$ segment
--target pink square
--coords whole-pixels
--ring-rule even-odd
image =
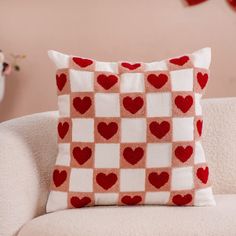
[[[83,193],[73,192],[69,192],[68,195],[68,208],[81,208],[87,206],[93,206],[94,204],[94,194],[92,193]]]
[[[72,118],[77,117],[83,117],[90,118],[94,117],[94,93],[86,92],[81,92],[77,93],[71,93],[71,115]]]
[[[172,58],[168,60],[167,59],[167,63],[169,70],[169,71],[178,70],[189,68],[193,68],[192,59],[190,55],[183,55],[183,56]]]
[[[122,143],[120,147],[120,164],[121,168],[145,168],[146,158],[146,144],[142,143],[126,143],[128,144]]]
[[[140,62],[128,62],[122,61],[124,62],[120,62],[118,66],[119,73],[123,73],[128,72],[132,73],[133,72],[143,72],[145,68],[144,69],[144,64]]]
[[[156,142],[168,142],[172,141],[172,122],[170,118],[147,118],[147,142],[153,143]]]
[[[70,83],[68,69],[58,69],[56,73],[56,77],[57,93],[58,95],[69,94],[70,92]]]
[[[110,169],[104,168],[106,169],[95,168],[94,171],[93,186],[94,192],[119,192],[119,181],[120,183],[119,176],[119,169],[114,169],[108,168]]]
[[[211,184],[209,173],[209,168],[206,163],[200,163],[202,164],[195,165],[194,168],[194,181],[195,187],[196,189],[209,187]]]
[[[172,191],[170,196],[169,205],[182,206],[192,206],[194,201],[195,193],[194,195],[194,190],[189,190],[185,191]]]
[[[198,93],[203,94],[206,88],[209,81],[209,78],[210,74],[209,70],[197,68],[195,68],[194,71],[194,92]]]
[[[171,89],[171,85],[169,76],[169,72],[167,71],[154,71],[150,72],[146,72],[145,75],[145,84],[146,92],[159,92],[170,91]]]
[[[146,171],[146,191],[150,192],[155,191],[170,191],[171,173],[171,168],[148,168]]]
[[[119,91],[119,87],[120,79],[118,75],[116,74],[111,73],[107,72],[95,72],[95,80],[94,84],[95,88],[95,92],[100,92],[105,93],[103,92],[114,93],[118,93]]]
[[[58,123],[57,129],[58,135],[58,142],[61,143],[70,143],[72,140],[72,123],[70,118],[59,118]]]
[[[120,193],[119,196],[119,200],[118,204],[121,205],[126,205],[131,206],[140,205],[144,204],[145,194],[144,192],[128,192],[124,193]]]
[[[83,168],[93,168],[94,164],[94,144],[92,143],[85,143],[77,142],[79,143],[73,142],[71,145],[71,162],[70,166],[72,167]]]
[[[83,58],[75,56],[71,56],[69,60],[69,66],[71,69],[87,71],[93,71],[95,68],[95,62],[92,60],[87,58]]]

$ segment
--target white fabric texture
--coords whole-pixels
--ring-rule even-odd
[[[32,219],[45,213],[45,208],[49,190],[50,175],[57,155],[56,128],[58,112],[46,112],[32,115],[5,122],[0,125],[0,171],[1,175],[0,182],[0,236],[11,236],[15,235],[23,225]],[[204,126],[203,135],[203,145],[210,168],[213,182],[213,188],[214,192],[224,194],[229,193],[236,194],[236,147],[235,143],[236,137],[236,98],[227,98],[225,99],[207,99],[203,101]],[[209,225],[205,220],[205,214],[209,214],[209,219],[215,219],[214,224],[202,229],[202,235],[207,235],[207,229],[212,230],[215,226],[215,234],[208,234],[209,235],[227,235],[236,235],[235,222],[236,216],[231,215],[236,212],[235,207],[236,196],[221,198],[219,205],[223,204],[221,208],[216,207],[208,208],[203,212],[200,208],[185,208],[155,207],[155,209],[162,209],[167,208],[172,210],[166,214],[165,221],[163,215],[163,223],[166,229],[173,229],[169,223],[169,218],[172,217],[172,211],[176,212],[175,219],[180,220],[180,215],[182,211],[187,212],[186,221],[194,228],[199,226],[192,223],[196,216],[196,211],[201,211],[198,216],[200,224]],[[146,236],[150,229],[142,222],[136,225],[137,231],[134,232],[134,228],[127,229],[126,235],[139,235]],[[108,209],[110,208],[90,208],[77,211],[82,212],[90,210],[91,214],[95,216],[94,225],[99,220],[99,214],[95,212]],[[152,207],[136,207],[131,216],[143,216],[146,210],[151,211]],[[116,229],[123,228],[118,223],[123,222],[123,218],[118,215],[113,214],[110,218],[115,217],[116,221],[110,220],[108,225],[117,225]],[[29,226],[26,226],[19,236],[36,235],[26,231]],[[48,218],[44,222],[44,228],[51,227]],[[71,211],[61,213],[49,214],[47,217],[52,217],[56,214],[70,214]],[[106,232],[106,226],[101,226],[98,231]],[[79,221],[78,218],[71,227],[75,229]],[[82,236],[88,236],[93,227],[91,224],[87,234]],[[83,230],[82,223],[76,235]],[[55,220],[55,224],[60,225],[60,220]],[[177,232],[182,228],[179,222],[180,227],[173,232]],[[142,234],[138,234],[140,227],[142,227]],[[159,224],[156,219],[153,224]],[[125,211],[131,210],[124,207]],[[222,218],[217,218],[222,214]],[[81,220],[86,219],[81,216]],[[43,232],[39,235],[44,236]],[[126,215],[126,212],[121,213]],[[71,222],[66,221],[66,224]]]
[[[223,195],[221,196],[216,196],[217,207],[197,207],[193,208],[189,207],[178,208],[174,207],[155,206],[131,207],[89,207],[77,210],[68,210],[52,213],[35,219],[24,226],[18,236],[107,236],[105,235],[119,236],[188,236],[192,235],[197,236],[236,236],[236,195]]]

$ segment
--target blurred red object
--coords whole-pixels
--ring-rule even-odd
[[[199,4],[200,3],[207,1],[208,0],[186,0],[187,2],[190,6]],[[227,0],[229,1],[231,0]],[[235,2],[235,1],[234,0],[234,2]]]
[[[236,0],[227,0],[232,7],[236,10]]]

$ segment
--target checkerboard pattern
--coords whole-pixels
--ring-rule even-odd
[[[47,207],[47,212],[69,208],[78,208],[95,205],[120,205],[161,204],[182,206],[197,205],[214,205],[214,200],[209,179],[209,169],[206,163],[204,152],[200,141],[203,123],[200,101],[209,77],[208,65],[204,64],[210,53],[209,49],[204,49],[193,54],[152,63],[140,63],[120,62],[116,63],[102,62],[73,56],[67,57],[67,66],[58,69],[56,75],[59,108],[58,135],[59,151],[52,178],[51,190]]]

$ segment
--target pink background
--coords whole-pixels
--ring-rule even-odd
[[[48,1],[16,0],[0,1],[0,48],[6,52],[13,53],[27,53],[27,58],[21,62],[22,69],[20,73],[14,72],[7,80],[6,95],[4,101],[0,105],[0,121],[32,113],[57,109],[56,90],[54,75],[54,67],[47,57],[47,50],[53,49],[68,53],[94,58],[100,60],[117,60],[152,61],[178,55],[187,52],[191,52],[206,46],[212,47],[213,59],[211,70],[211,78],[206,97],[213,97],[236,96],[236,11],[232,10],[225,0],[211,0],[193,7],[187,7],[183,0],[104,0],[97,1],[93,0],[52,0]]]

